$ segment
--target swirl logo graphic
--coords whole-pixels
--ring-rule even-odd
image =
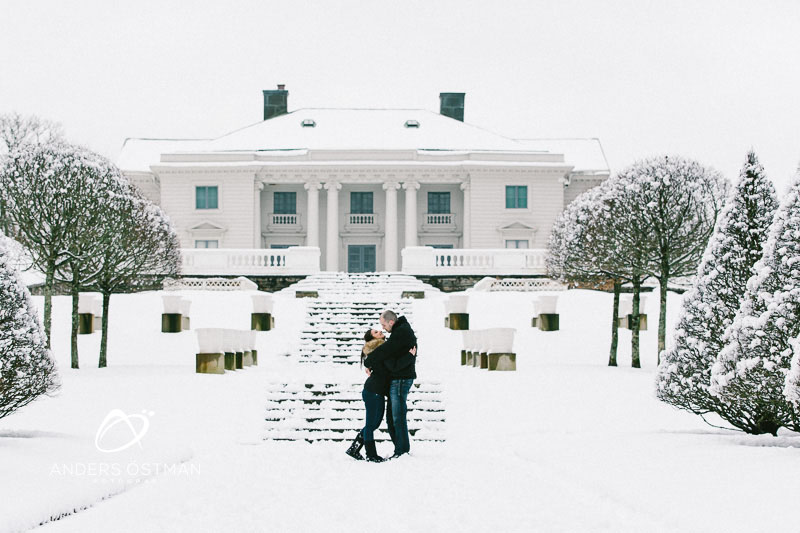
[[[121,409],[112,409],[106,416],[97,431],[95,438],[95,445],[98,450],[103,452],[110,453],[122,451],[136,444],[142,449],[141,440],[147,432],[149,428],[149,416],[153,416],[153,412],[142,411],[143,414],[125,414]],[[120,424],[122,424],[130,430],[131,437],[128,441],[114,447],[103,445],[103,439],[108,440],[106,436],[108,432]]]

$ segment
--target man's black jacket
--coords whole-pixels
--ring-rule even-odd
[[[369,368],[382,362],[389,372],[391,379],[416,379],[415,364],[416,357],[409,352],[417,343],[416,337],[410,325],[404,316],[400,316],[392,327],[391,335],[387,341],[370,353],[364,361],[364,365]]]

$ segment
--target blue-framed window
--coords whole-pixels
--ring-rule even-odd
[[[426,246],[430,246],[435,249],[452,249],[455,247],[451,244],[431,244]]]
[[[351,192],[350,200],[351,204],[351,208],[350,212],[353,214],[373,214],[373,192]]]
[[[298,245],[290,244],[271,244],[270,247],[272,249],[287,249],[291,247],[297,246]]]
[[[196,186],[196,209],[218,209],[218,186]]]
[[[276,191],[273,196],[274,206],[274,214],[296,214],[296,192],[280,192]]]
[[[506,208],[527,208],[528,200],[527,186],[506,186]]]
[[[517,240],[513,239],[511,240],[505,240],[505,248],[510,249],[529,249],[529,240]]]
[[[428,214],[450,214],[450,192],[428,192]]]
[[[212,248],[214,249],[219,248],[219,240],[195,240],[195,248]]]

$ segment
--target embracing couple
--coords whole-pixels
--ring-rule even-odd
[[[366,413],[364,426],[346,452],[350,456],[359,460],[364,459],[359,452],[363,446],[366,450],[366,461],[383,462],[383,458],[377,454],[374,437],[374,433],[379,427],[385,411],[388,430],[394,445],[394,454],[389,458],[395,458],[409,452],[410,446],[407,422],[407,396],[416,376],[415,367],[417,348],[416,336],[404,315],[399,317],[392,311],[388,310],[381,313],[380,322],[381,328],[390,334],[388,340],[382,330],[377,328],[371,329],[364,336],[365,344],[361,354],[361,363],[368,375],[362,393]]]

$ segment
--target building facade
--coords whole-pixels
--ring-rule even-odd
[[[282,250],[291,247],[318,248],[321,270],[356,272],[402,270],[403,250],[422,246],[455,250],[544,249],[555,218],[574,197],[608,177],[609,170],[598,139],[519,140],[507,138],[463,122],[464,93],[442,93],[440,112],[394,109],[287,109],[288,92],[280,85],[278,90],[264,91],[264,120],[216,139],[127,139],[118,161],[121,170],[169,215],[186,249]]]

